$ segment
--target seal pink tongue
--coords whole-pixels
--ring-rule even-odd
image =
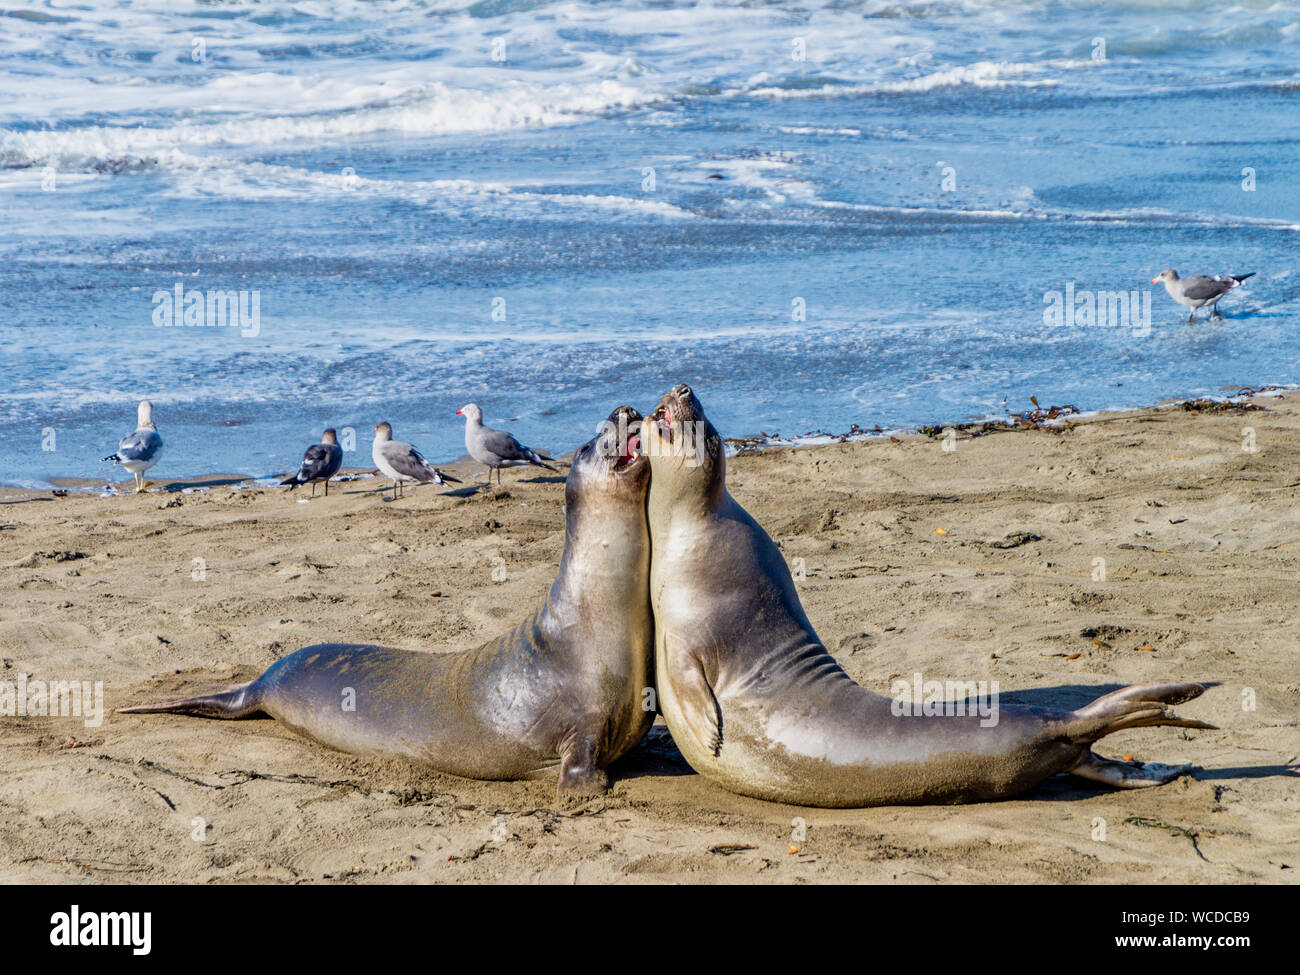
[[[657,413],[655,418],[658,420],[660,436],[669,443],[673,443],[672,420],[671,408],[665,404]]]
[[[639,436],[633,435],[628,440],[623,454],[621,458],[621,463],[627,463],[636,456],[640,443]]]

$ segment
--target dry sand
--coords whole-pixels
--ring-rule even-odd
[[[1092,418],[1066,427],[960,437],[953,452],[923,436],[746,454],[731,461],[730,489],[807,574],[797,585],[820,636],[852,676],[881,694],[898,678],[998,680],[1005,701],[1077,706],[1120,684],[1176,680],[1219,682],[1180,712],[1219,724],[1221,731],[1150,729],[1109,737],[1099,751],[1198,767],[1166,787],[1118,793],[1062,776],[1018,800],[957,807],[808,810],[733,796],[691,772],[662,726],[616,767],[614,789],[595,801],[558,801],[553,779],[489,784],[333,753],[266,720],[224,722],[172,716],[107,714],[97,729],[76,718],[0,717],[5,776],[0,782],[0,879],[24,882],[740,882],[1293,883],[1300,874],[1298,587],[1300,542],[1300,395],[1256,397],[1257,412],[1188,412],[1178,407]],[[262,488],[182,493],[164,477],[143,496],[56,498],[0,488],[0,677],[103,681],[108,708],[251,678],[280,656],[322,639],[380,643],[439,652],[475,646],[506,629],[546,592],[562,547],[560,480],[509,471],[505,488],[461,494],[420,487],[395,504],[380,503],[376,479],[335,486],[328,500]],[[1257,452],[1243,451],[1243,427],[1254,427]]]

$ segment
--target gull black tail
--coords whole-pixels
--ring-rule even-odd
[[[554,458],[539,454],[535,449],[528,449],[526,456],[529,463],[552,471],[558,471],[557,468],[546,462]]]

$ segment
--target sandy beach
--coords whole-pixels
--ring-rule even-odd
[[[6,774],[0,782],[0,880],[31,883],[826,882],[964,883],[1294,883],[1300,874],[1300,676],[1296,557],[1300,548],[1300,394],[1265,393],[1237,406],[1190,410],[1177,405],[981,435],[905,437],[743,453],[730,461],[729,488],[777,540],[796,573],[803,602],[823,641],[853,678],[880,694],[910,677],[997,680],[1005,702],[1076,707],[1127,683],[1193,680],[1215,685],[1179,712],[1219,725],[1220,731],[1149,729],[1107,737],[1099,753],[1195,766],[1194,772],[1164,787],[1120,793],[1061,777],[1014,801],[962,806],[818,811],[741,798],[710,784],[685,765],[662,724],[616,768],[612,791],[594,801],[557,800],[554,780],[483,783],[331,752],[267,720],[226,722],[162,715],[115,715],[116,707],[250,679],[279,657],[327,638],[450,653],[500,634],[543,598],[562,546],[562,478],[510,470],[502,488],[483,486],[481,468],[451,465],[470,489],[418,488],[396,503],[381,503],[379,479],[336,483],[329,497],[208,481],[206,492],[167,480],[167,459],[152,473],[153,491],[107,498],[0,489],[0,678],[102,682],[106,713],[97,727],[78,717],[0,717]]]

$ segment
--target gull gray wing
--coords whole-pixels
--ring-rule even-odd
[[[140,429],[121,440],[117,453],[118,458],[123,462],[132,461],[147,462],[153,460],[158,454],[162,446],[162,439],[159,433],[155,430]]]
[[[340,446],[327,444],[317,444],[307,448],[297,478],[301,482],[329,478],[341,468],[342,452]]]
[[[525,461],[529,459],[527,449],[514,436],[507,432],[484,427],[481,432],[482,436],[481,443],[487,450],[504,460],[516,460]]]
[[[434,478],[434,473],[420,453],[412,445],[391,441],[384,444],[381,449],[385,460],[400,474],[419,481],[426,481]]]
[[[1230,277],[1213,277],[1205,275],[1195,275],[1182,280],[1182,291],[1185,297],[1195,300],[1206,300],[1222,295],[1235,286],[1236,282]]]

